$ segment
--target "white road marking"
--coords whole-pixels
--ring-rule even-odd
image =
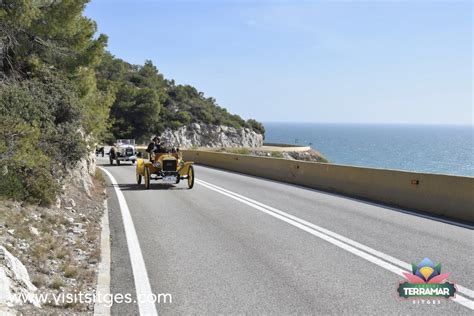
[[[241,202],[258,210],[303,230],[332,244],[341,248],[390,271],[400,276],[404,277],[402,272],[411,271],[411,265],[407,263],[343,236],[282,211],[231,191],[196,178],[195,182],[207,188]],[[451,300],[468,308],[474,311],[474,302],[466,297],[459,295],[455,295]],[[474,291],[456,284],[457,292],[472,297]]]
[[[99,168],[106,173],[114,187],[120,207],[125,231],[129,254],[135,283],[137,303],[139,308],[140,315],[149,315],[151,316],[158,315],[155,304],[153,303],[151,299],[145,301],[145,298],[153,298],[150,283],[135,228],[133,222],[128,206],[124,196],[120,189],[116,180],[110,172],[103,168]]]
[[[197,180],[206,184],[234,195],[238,197],[261,206],[279,214],[289,218],[323,233],[346,243],[387,261],[411,272],[411,264],[405,262],[367,246],[348,238],[304,220],[292,215],[279,210],[273,207],[264,204],[257,201],[244,196],[238,194],[202,180]],[[474,298],[474,291],[460,285],[456,285],[458,292],[459,292],[469,297]]]
[[[96,293],[98,297],[105,297],[110,294],[110,267],[111,263],[110,250],[110,233],[107,200],[104,200],[104,214],[102,218],[101,227],[100,247],[101,251],[100,258],[101,258],[98,269],[98,273],[97,288]],[[96,301],[94,307],[94,316],[110,316],[110,306],[106,302],[102,302]]]

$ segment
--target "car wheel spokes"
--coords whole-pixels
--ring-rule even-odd
[[[187,177],[188,184],[188,188],[191,189],[193,187],[194,183],[194,170],[192,164],[190,167],[189,165],[188,174],[188,179]]]

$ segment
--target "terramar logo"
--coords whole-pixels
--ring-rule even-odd
[[[436,266],[433,261],[428,258],[424,258],[418,265],[416,263],[412,263],[412,273],[404,272],[403,274],[408,281],[399,284],[398,291],[400,297],[408,299],[411,298],[417,298],[421,299],[428,298],[449,298],[455,296],[456,289],[454,284],[445,280],[449,277],[450,273],[441,273],[441,265],[439,262]]]

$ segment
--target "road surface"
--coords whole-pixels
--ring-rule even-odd
[[[176,186],[153,182],[149,190],[135,183],[135,167],[130,165],[108,166],[106,159],[101,158],[98,163],[114,178],[118,185],[108,185],[108,198],[112,246],[111,289],[113,293],[135,293],[138,284],[156,294],[169,293],[173,303],[163,302],[151,305],[160,314],[291,314],[397,314],[401,313],[472,314],[474,281],[474,235],[472,229],[410,214],[402,211],[349,198],[287,184],[201,166],[194,167],[197,177],[194,189],[188,190],[185,181]],[[442,265],[442,272],[451,272],[450,281],[456,282],[459,294],[455,301],[444,299],[426,302],[399,299],[396,289],[403,279],[399,271],[408,271],[410,262],[420,262],[425,256]],[[137,314],[144,304],[113,304],[112,314]],[[123,194],[130,216],[130,222],[125,217],[117,196]],[[130,241],[130,226],[133,226],[137,242]]]

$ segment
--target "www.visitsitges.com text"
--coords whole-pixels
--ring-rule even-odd
[[[44,305],[44,304],[61,306],[65,304],[88,304],[95,303],[103,304],[108,307],[110,307],[115,304],[130,304],[155,303],[172,304],[172,295],[167,293],[155,294],[140,294],[136,295],[131,293],[119,293],[99,294],[77,292],[79,293],[63,293],[55,294],[51,293],[41,294],[33,293],[35,294],[18,294],[14,295],[14,300],[19,304],[30,302],[35,304]]]

